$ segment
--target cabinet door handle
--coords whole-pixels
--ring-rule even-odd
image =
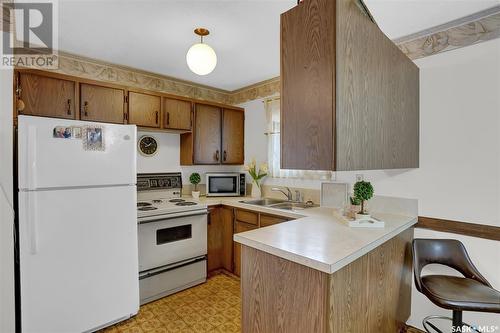
[[[158,111],[155,111],[155,121],[157,125],[159,120],[159,115]]]
[[[219,155],[219,150],[216,150],[216,154],[215,155],[216,161],[219,161],[220,156]]]
[[[223,152],[223,161],[226,161],[227,159],[227,153],[225,149]]]
[[[87,118],[88,114],[88,102],[86,101],[85,100],[83,108],[84,113],[84,117],[85,115]]]
[[[70,115],[72,114],[71,107],[71,99],[68,99],[67,102],[67,114]]]
[[[167,117],[166,121],[167,125],[170,125],[170,119],[169,112],[166,113],[166,119]]]

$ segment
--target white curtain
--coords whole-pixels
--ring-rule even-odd
[[[268,151],[268,156],[269,176],[275,178],[294,178],[313,179],[330,180],[334,179],[334,174],[330,171],[317,171],[295,170],[290,170],[280,169],[280,100],[278,96],[264,100],[267,120]]]

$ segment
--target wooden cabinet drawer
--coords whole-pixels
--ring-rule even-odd
[[[249,211],[245,210],[237,209],[235,211],[235,219],[238,221],[247,223],[252,224],[258,226],[259,217],[259,213]]]
[[[275,216],[263,214],[260,214],[260,227],[264,227],[268,226],[285,222],[289,220],[289,219],[282,217]]]

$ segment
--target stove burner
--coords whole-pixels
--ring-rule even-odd
[[[169,200],[169,202],[174,203],[178,203],[185,202],[185,200],[183,199],[177,198],[179,199],[173,199]]]
[[[161,203],[164,201],[160,199],[155,199],[151,201],[154,203]]]
[[[143,207],[152,206],[152,204],[147,202],[137,202],[137,207]]]
[[[175,204],[178,206],[188,206],[197,205],[197,203],[193,202],[179,202]]]
[[[143,211],[147,211],[156,210],[157,208],[158,207],[148,206],[144,206],[139,208],[138,209],[138,210]]]

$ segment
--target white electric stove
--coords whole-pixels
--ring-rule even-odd
[[[159,174],[139,174],[137,180],[138,200],[137,204],[138,226],[140,298],[142,304],[149,302],[206,281],[207,229],[207,206],[198,202],[181,198],[182,182],[181,173],[163,173]]]

